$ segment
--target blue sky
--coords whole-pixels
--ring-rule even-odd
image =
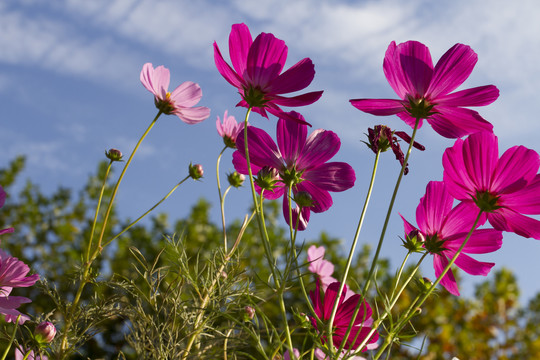
[[[215,129],[215,119],[226,110],[241,121],[246,109],[233,107],[239,100],[238,94],[219,74],[214,66],[212,43],[216,40],[224,54],[228,54],[228,34],[233,23],[246,22],[254,36],[261,32],[272,32],[289,46],[287,67],[306,57],[312,58],[317,74],[308,91],[325,90],[322,99],[311,106],[299,109],[315,129],[322,128],[336,132],[342,138],[342,148],[334,160],[349,162],[357,172],[356,186],[347,192],[334,195],[334,207],[324,214],[314,214],[301,239],[314,239],[322,229],[343,239],[345,247],[352,239],[371,171],[373,155],[360,141],[369,127],[380,123],[411,132],[397,117],[375,117],[356,110],[347,101],[352,98],[396,98],[381,69],[384,52],[391,41],[419,40],[430,47],[434,61],[457,42],[469,45],[480,55],[475,69],[462,88],[494,84],[501,90],[501,96],[494,104],[477,110],[493,124],[502,151],[518,143],[540,151],[538,137],[537,86],[540,82],[540,21],[540,4],[535,0],[513,2],[498,0],[437,2],[433,1],[323,1],[315,0],[231,1],[201,0],[197,1],[73,0],[8,0],[0,3],[0,145],[0,166],[4,166],[18,154],[26,154],[28,161],[24,177],[39,183],[44,191],[51,191],[62,185],[79,189],[108,148],[115,147],[128,154],[156,112],[151,94],[140,84],[139,73],[145,62],[167,66],[171,72],[171,88],[187,80],[199,83],[203,90],[202,105],[212,108],[210,119],[190,127],[174,116],[162,117],[143,144],[119,191],[118,204],[121,215],[135,218],[148,209],[185,175],[190,161],[205,166],[205,181],[185,183],[160,209],[174,219],[187,215],[191,206],[200,196],[217,203],[214,163],[223,145]],[[441,155],[453,142],[438,135],[426,124],[418,134],[418,140],[428,148],[424,153],[414,152],[410,161],[410,174],[404,179],[383,249],[383,256],[390,257],[396,268],[406,252],[399,245],[403,230],[398,211],[413,222],[416,207],[428,181],[442,179]],[[495,269],[505,266],[516,272],[525,299],[540,290],[536,277],[540,270],[540,242],[505,233],[503,248],[496,253],[476,258],[497,263]],[[399,166],[389,153],[383,156],[370,208],[360,241],[376,244]],[[227,219],[242,217],[248,206],[251,193],[246,188],[229,193],[227,205]],[[250,122],[275,135],[275,118],[267,120],[255,114]],[[222,172],[232,171],[229,150],[222,161]],[[474,281],[467,275],[462,289],[469,296]],[[433,276],[432,267],[425,266],[425,276]],[[217,205],[212,216],[218,221]]]

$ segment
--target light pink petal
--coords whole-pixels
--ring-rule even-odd
[[[312,81],[315,75],[314,66],[310,58],[304,58],[276,78],[271,85],[270,92],[274,94],[282,94],[289,93],[301,90],[307,87]]]
[[[318,247],[314,245],[312,245],[308,248],[307,253],[307,261],[311,263],[310,264],[308,268],[308,270],[314,273],[317,273],[314,269],[315,264],[317,264],[324,258],[325,252],[325,247],[323,246]]]
[[[273,167],[279,170],[283,167],[283,163],[281,155],[276,145],[273,140],[264,130],[250,126],[247,128],[248,136],[248,149],[251,163],[260,167],[267,166]],[[245,157],[244,136],[244,132],[239,132],[237,139],[237,151]]]
[[[461,44],[456,44],[445,53],[440,59],[435,66],[432,80],[428,91],[430,98],[434,101],[441,95],[447,94],[454,90],[464,82],[470,75],[478,59],[477,54],[468,46]]]
[[[299,207],[295,205],[293,200],[292,205],[294,206],[291,211],[292,215],[292,224],[293,228],[297,228],[298,231],[304,231],[307,227],[309,221],[310,215],[310,208],[306,207],[302,208],[301,212],[299,211]],[[290,226],[289,217],[289,207],[288,200],[287,196],[283,196],[283,212],[286,223]],[[300,217],[298,218],[299,213]],[[298,221],[298,226],[297,224]]]
[[[362,111],[374,115],[379,116],[383,116],[394,115],[399,113],[405,111],[404,105],[402,100],[388,99],[351,99],[350,102],[353,106]]]
[[[481,262],[474,259],[468,256],[461,252],[454,264],[466,272],[471,275],[478,275],[487,276],[492,268],[496,263]]]
[[[349,164],[341,162],[331,162],[322,164],[314,168],[308,170],[304,173],[303,178],[310,181],[319,188],[329,191],[339,192],[344,191],[353,187],[356,179],[355,173],[353,169]]]
[[[535,178],[540,167],[540,158],[537,152],[522,146],[516,146],[507,150],[501,157],[498,162],[493,178],[490,189],[497,193],[509,193],[508,200],[512,201],[512,193],[524,187]]]
[[[478,112],[466,108],[443,106],[436,106],[434,109],[437,113],[426,119],[436,132],[442,136],[448,138],[458,138],[479,132],[493,132],[493,125],[481,117]]]
[[[206,119],[210,116],[210,109],[206,107],[190,107],[186,108],[182,108],[178,109],[173,112],[183,121],[188,124],[195,124],[200,122]]]
[[[462,253],[479,254],[483,254],[497,251],[502,245],[503,236],[501,231],[490,229],[476,229],[473,233],[464,248]],[[468,233],[463,233],[459,234],[459,239],[445,242],[445,247],[453,251],[457,251],[465,239]]]
[[[140,75],[140,79],[144,87],[151,92],[160,99],[164,99],[169,86],[170,77],[170,73],[168,69],[163,66],[158,66],[155,70],[151,63],[144,64]]]
[[[220,73],[231,85],[240,89],[244,82],[243,78],[236,73],[224,59],[218,47],[216,42],[214,42],[214,58],[215,64],[217,68]]]
[[[259,87],[263,92],[267,92],[270,88],[272,83],[278,76],[282,70],[286,60],[288,50],[284,41],[276,38],[273,34],[262,33],[257,36],[249,50],[247,61],[247,74],[250,85],[254,87]],[[246,79],[246,75],[242,76]]]
[[[433,66],[431,56],[428,48],[422,43],[415,41],[408,41],[398,45],[396,50],[398,54],[403,73],[403,77],[408,94],[414,98],[422,98],[426,94],[432,78],[433,72]]]
[[[190,81],[186,81],[180,85],[173,91],[171,93],[170,97],[174,104],[183,107],[191,107],[197,104],[200,100],[202,96],[202,91],[199,85],[195,83]]]
[[[305,180],[296,186],[298,191],[306,191],[311,195],[313,200],[313,205],[309,208],[316,213],[323,212],[327,210],[332,206],[333,202],[331,196],[328,191],[325,190],[312,183],[311,181]]]
[[[496,212],[488,214],[488,219],[490,223],[495,229],[504,231],[513,232],[521,236],[528,238],[532,238],[540,240],[540,221],[520,214],[510,209],[500,208]]]
[[[457,285],[457,283],[453,275],[452,269],[450,269],[441,280],[440,284],[444,287],[452,294],[456,296],[460,295]],[[435,255],[433,260],[435,275],[438,278],[449,263],[448,259],[442,255]]]
[[[454,107],[483,106],[488,105],[495,101],[499,96],[499,90],[493,85],[487,85],[463,90],[446,95],[443,95],[437,98],[437,104],[445,106]]]
[[[297,160],[297,169],[300,170],[308,169],[324,163],[331,159],[336,154],[340,148],[341,143],[338,135],[331,131],[319,129],[312,132],[307,139],[304,148],[303,153]]]
[[[229,38],[229,50],[231,61],[236,72],[238,75],[239,73],[241,77],[245,73],[247,65],[247,61],[249,50],[253,42],[249,29],[244,23],[232,25],[231,32]]]
[[[540,214],[540,174],[538,174],[533,181],[532,181],[520,190],[507,194],[501,195],[500,202],[503,206],[510,208],[520,213],[527,214]]]
[[[425,195],[421,199],[416,211],[416,220],[419,227],[422,232],[431,235],[439,233],[442,228],[443,221],[452,208],[453,198],[446,190],[443,182],[434,181],[430,181],[427,186]]]
[[[279,118],[277,126],[277,143],[287,167],[293,166],[302,153],[307,136],[307,126],[297,122],[293,122],[282,119]],[[302,117],[299,113],[298,117]]]
[[[272,103],[282,106],[292,107],[303,106],[309,105],[317,101],[322,95],[324,91],[314,91],[316,92],[311,92],[291,97],[273,96]]]

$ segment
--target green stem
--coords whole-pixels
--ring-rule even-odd
[[[110,170],[112,166],[113,161],[111,160],[108,165],[106,171],[101,188],[99,197],[92,225],[92,227],[86,255],[85,261],[88,262],[90,258],[91,249],[98,217],[100,208],[102,202],[104,191]]]
[[[221,215],[223,233],[224,247],[224,251],[227,252],[228,246],[227,241],[226,224],[225,220],[224,203],[224,196],[222,196],[220,181],[220,173],[219,169],[220,165],[220,161],[223,154],[227,148],[227,146],[225,146],[218,156],[216,164],[216,175],[218,192],[219,196]]]
[[[332,326],[335,318],[340,297],[343,292],[352,262],[354,253],[356,248],[363,223],[365,217],[372,192],[374,186],[377,169],[380,156],[380,151],[378,151],[375,158],[370,182],[360,217],[350,250],[345,269],[341,279],[341,282],[336,301],[333,306],[331,315],[327,327],[328,325],[327,331],[329,335],[330,351],[333,351],[333,345]],[[341,353],[341,351],[345,343],[343,341],[337,354]],[[355,320],[358,312],[356,312],[351,321],[351,325]],[[349,332],[345,335],[348,336]]]
[[[21,317],[21,315],[18,315],[18,316],[15,323],[14,324],[14,329],[7,347],[4,352],[1,359],[0,360],[5,360],[13,343],[15,339],[16,334],[18,327],[19,321]]]
[[[140,220],[146,216],[162,203],[184,182],[191,177],[188,175],[174,186],[163,198],[143,214],[138,218],[132,222],[125,228],[123,230],[108,241],[103,244],[103,247],[105,247],[113,241],[119,237],[140,221]]]
[[[410,320],[414,316],[415,312],[411,310],[418,308],[423,305],[423,304],[435,289],[438,284],[442,281],[443,277],[447,274],[451,267],[455,262],[468,242],[470,238],[475,230],[482,215],[483,211],[481,209],[471,229],[463,242],[448,264],[432,285],[419,300],[412,303],[409,307],[405,313],[406,315],[397,323],[396,330],[389,334],[389,338],[393,339]],[[377,359],[382,353],[388,345],[385,342],[385,346],[381,347],[374,359]]]
[[[377,247],[366,282],[362,291],[362,294],[366,295],[373,277],[380,253],[384,239],[387,227],[392,213],[393,207],[399,188],[401,180],[403,176],[408,163],[408,160],[411,153],[419,123],[420,119],[421,118],[417,118],[415,124],[409,145],[401,170],[396,183],[392,197],[390,202],[385,220],[379,241]]]

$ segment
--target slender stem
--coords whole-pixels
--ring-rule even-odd
[[[220,169],[219,171],[221,157],[227,148],[227,146],[225,146],[218,156],[216,163],[216,175],[218,192],[219,196],[221,215],[223,234],[224,246],[224,250],[226,253],[228,248],[227,241],[226,224],[225,220],[224,203],[224,196],[222,196],[220,180]]]
[[[174,186],[163,198],[143,214],[138,218],[132,222],[125,228],[119,233],[109,240],[103,244],[103,247],[105,247],[113,241],[119,237],[140,221],[140,220],[146,216],[162,203],[184,182],[191,177],[188,175]]]
[[[86,255],[85,261],[88,262],[90,258],[91,249],[96,226],[100,208],[102,202],[104,191],[110,170],[112,166],[113,161],[111,160],[108,165],[106,171],[101,188],[100,193],[96,207],[96,209],[92,225],[92,227]]]
[[[19,321],[21,317],[21,315],[18,315],[18,316],[15,323],[14,324],[14,329],[12,335],[11,335],[9,343],[2,356],[0,360],[5,360],[13,343],[15,339],[16,333],[19,325]]]
[[[395,329],[388,337],[393,338],[410,320],[414,315],[413,308],[417,308],[423,305],[423,304],[435,289],[437,285],[441,282],[443,278],[448,272],[457,259],[468,242],[470,238],[475,230],[482,215],[483,211],[479,209],[479,212],[473,225],[467,236],[448,264],[435,281],[432,285],[423,295],[419,300],[412,303],[407,310],[404,317],[399,321]],[[385,341],[385,345],[381,347],[378,352],[374,359],[378,359],[388,345]]]
[[[335,318],[340,297],[343,292],[352,262],[354,254],[356,248],[363,223],[365,217],[372,192],[374,186],[377,169],[380,156],[380,150],[376,154],[372,171],[371,179],[357,227],[349,253],[346,265],[341,280],[340,286],[336,300],[333,306],[331,315],[327,326],[328,326],[327,330],[329,335],[330,351],[333,351],[332,327]],[[356,312],[351,321],[351,325],[355,321],[357,313]],[[342,349],[345,342],[345,340],[340,348]],[[347,332],[345,339],[347,339],[348,334]]]
[[[366,282],[362,291],[362,294],[366,295],[368,290],[375,271],[387,228],[392,212],[393,207],[399,188],[401,180],[403,176],[408,163],[408,161],[414,142],[420,119],[421,118],[417,118],[415,124],[409,145],[401,170],[396,183],[392,197],[390,202],[385,220],[379,241],[377,247]]]

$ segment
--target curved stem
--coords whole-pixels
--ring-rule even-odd
[[[13,343],[15,339],[16,333],[19,325],[19,321],[21,317],[19,314],[14,324],[14,329],[7,347],[4,352],[0,360],[5,360]]]
[[[188,175],[173,187],[163,198],[143,214],[138,218],[132,222],[125,228],[119,233],[109,240],[103,244],[103,247],[105,247],[113,241],[119,237],[140,221],[140,220],[146,216],[162,203],[184,182],[191,177]]]
[[[343,292],[357,244],[365,216],[367,212],[367,209],[373,189],[380,156],[380,151],[378,151],[375,158],[370,182],[364,203],[355,234],[349,253],[345,269],[341,279],[341,282],[336,301],[333,306],[331,315],[327,329],[329,336],[330,349],[333,349],[332,327],[337,311],[338,303],[337,299],[340,299],[341,295]],[[357,311],[351,320],[351,325],[355,320],[357,315]],[[345,342],[344,341],[340,347],[342,349]],[[349,336],[348,332],[345,336]],[[342,352],[339,349],[338,353]]]
[[[421,118],[417,118],[415,124],[411,137],[409,145],[401,170],[396,183],[392,197],[390,202],[385,220],[379,241],[377,247],[366,282],[362,291],[362,293],[365,296],[369,287],[374,274],[375,269],[377,265],[378,260],[384,239],[387,227],[392,213],[393,207],[399,188],[401,180],[403,176],[408,163],[409,156],[410,156],[417,130],[420,119]]]
[[[227,148],[227,146],[225,146],[220,153],[217,159],[216,164],[216,175],[218,192],[219,196],[221,215],[224,243],[224,250],[226,253],[228,248],[227,241],[226,224],[225,220],[224,203],[224,196],[222,196],[221,189],[219,170],[220,166],[220,161],[223,154]]]

